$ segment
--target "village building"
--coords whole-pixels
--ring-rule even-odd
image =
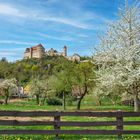
[[[68,59],[75,62],[76,60],[76,62],[80,62],[81,58],[80,55],[76,54],[75,54],[70,57],[68,57]]]
[[[46,51],[46,55],[49,56],[62,56],[67,57],[67,46],[64,46],[63,51],[62,52],[58,52],[58,51],[52,48],[48,51]]]
[[[80,62],[80,55],[76,54],[75,53],[72,57],[72,60],[75,61]]]

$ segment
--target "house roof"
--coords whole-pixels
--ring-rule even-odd
[[[26,48],[25,53],[31,52],[30,51],[31,48],[34,52],[35,49],[36,51],[38,47],[40,47],[44,49],[45,51],[45,49],[42,44],[37,44],[39,45],[33,46],[30,48]]]
[[[55,50],[52,48],[48,51],[49,53],[52,52],[57,53],[57,50]]]
[[[36,48],[40,47],[44,48],[42,44],[38,44],[38,45],[30,47],[33,49],[38,49]]]
[[[75,53],[74,55],[73,53],[73,56],[77,56],[80,57],[80,55]]]

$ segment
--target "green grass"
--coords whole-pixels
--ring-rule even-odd
[[[10,103],[7,105],[0,105],[0,110],[10,110],[29,111],[33,110],[35,111],[39,110],[50,111],[62,111],[64,107],[60,106],[47,106],[49,105],[40,106],[36,105],[36,103],[32,101],[28,102],[25,98],[23,102],[18,102]],[[128,111],[133,111],[133,108],[128,106],[123,106],[119,105],[113,106],[106,102],[103,106],[98,106],[96,102],[96,99],[94,98],[90,95],[85,98],[82,104],[81,109],[83,111],[115,111],[119,110]],[[104,136],[102,135],[98,136],[94,135],[95,136],[87,135],[83,136],[77,135],[61,135],[60,138],[60,140],[117,140],[117,136]],[[35,136],[29,135],[24,136],[22,135],[15,136],[11,135],[3,135],[5,136],[0,136],[0,140],[55,140],[55,137],[53,136],[33,135]],[[67,121],[108,121],[115,120],[115,118],[110,118],[102,117],[104,118],[94,117],[62,117],[62,120]],[[0,126],[0,130],[5,129],[25,129],[29,130],[34,129],[50,130],[54,128],[50,126],[28,126],[24,127],[6,126]],[[82,128],[83,129],[96,129],[100,130],[102,129],[107,130],[111,129],[110,130],[116,129],[115,127],[111,127],[103,126],[104,127],[100,127]],[[140,140],[140,136],[135,136],[131,135],[129,136],[125,135],[124,138],[124,140]],[[125,129],[128,130],[140,130],[140,128],[139,126],[135,126],[131,127],[130,126],[126,126]],[[70,105],[72,106],[67,106],[67,111],[74,111],[76,110],[76,106],[74,105]],[[75,130],[82,129],[79,127],[63,127],[60,129],[67,129],[65,130],[73,129],[77,129]],[[132,120],[136,120],[140,121],[140,118],[133,118],[129,117],[131,118],[126,118],[124,119],[128,121]]]
[[[83,110],[90,111],[113,111],[118,110],[129,111],[133,111],[133,107],[128,106],[116,105],[115,106],[111,105],[108,99],[104,99],[102,106],[99,106],[97,100],[97,98],[92,95],[87,95],[89,96],[86,96],[82,102],[81,107],[82,112]],[[28,102],[28,101],[29,100],[25,99],[24,98],[22,102],[9,103],[8,105],[0,105],[0,110],[22,110],[20,111],[29,110],[42,110],[55,111],[60,110],[58,111],[63,111],[63,107],[61,106],[47,106],[49,105],[40,106],[36,105],[36,102],[32,100]],[[66,109],[71,111],[76,110],[76,103],[75,101],[72,105],[68,105],[67,104]]]

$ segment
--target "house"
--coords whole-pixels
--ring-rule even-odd
[[[70,57],[69,56],[69,60],[76,62],[74,61],[79,62],[80,62],[81,58],[80,55],[79,55],[75,53],[75,54]]]

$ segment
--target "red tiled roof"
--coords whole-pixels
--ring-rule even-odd
[[[34,50],[35,50],[39,47],[43,47],[44,48],[42,44],[38,44],[38,45],[30,47]]]

